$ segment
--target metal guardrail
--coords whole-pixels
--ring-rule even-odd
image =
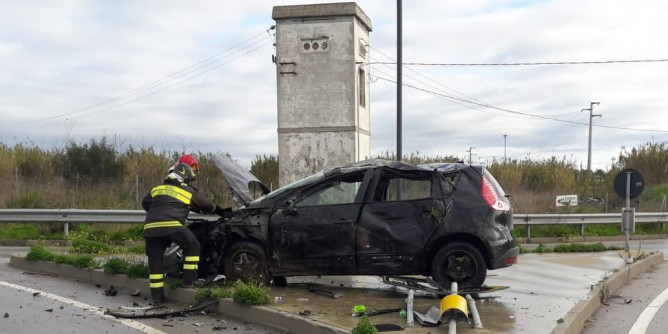
[[[62,223],[64,227],[64,235],[69,235],[69,223],[109,223],[132,224],[139,224],[144,222],[146,212],[143,210],[102,210],[94,209],[90,210],[84,209],[0,209],[0,223]],[[207,215],[190,213],[189,218],[200,219],[216,220],[218,215]]]
[[[110,210],[62,209],[0,209],[0,222],[25,223],[63,223],[66,236],[69,230],[69,223],[119,223],[136,224],[144,222],[145,210]],[[527,237],[530,237],[530,227],[536,225],[579,225],[583,235],[584,233],[584,226],[590,224],[621,224],[622,217],[621,213],[591,214],[514,214],[514,223],[516,227],[524,226],[527,230]],[[635,212],[635,224],[652,223],[668,223],[668,212]],[[217,216],[191,213],[189,218],[215,220]]]
[[[527,233],[527,238],[531,238],[531,226],[536,225],[579,225],[580,229],[580,234],[584,236],[584,226],[590,224],[620,224],[621,230],[622,212],[618,213],[590,214],[514,214],[513,222],[515,226],[525,226]],[[664,223],[668,222],[668,212],[635,212],[635,224],[654,223]]]

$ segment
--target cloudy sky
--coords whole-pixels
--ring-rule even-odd
[[[547,159],[551,157],[573,161],[586,169],[590,113],[586,110],[594,100],[593,135],[592,168],[608,169],[621,150],[668,139],[668,3],[664,0],[623,1],[597,0],[533,1],[529,0],[403,1],[403,152],[432,156],[452,155],[476,162],[488,163],[495,159]],[[119,147],[151,147],[159,151],[228,152],[246,166],[255,155],[277,154],[276,69],[270,58],[273,53],[272,6],[328,2],[315,0],[191,1],[73,1],[0,1],[0,143],[11,146],[20,143],[58,150],[72,140],[81,144],[104,137]],[[396,151],[396,1],[384,0],[361,0],[356,2],[371,19],[371,149],[373,154]]]

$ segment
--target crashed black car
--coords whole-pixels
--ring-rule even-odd
[[[462,287],[481,287],[486,279],[487,271],[510,266],[515,263],[519,252],[511,236],[512,212],[510,202],[501,187],[484,167],[459,163],[444,163],[413,165],[402,162],[373,159],[325,170],[270,192],[256,178],[227,156],[215,156],[212,161],[222,170],[235,197],[243,205],[223,219],[219,229],[202,238],[217,239],[215,250],[209,251],[205,267],[215,267],[226,275],[228,280],[245,279],[259,279],[267,283],[290,276],[321,275],[378,275],[382,276],[421,275],[429,277],[446,288],[455,280]],[[253,200],[253,190],[260,190],[265,195]]]

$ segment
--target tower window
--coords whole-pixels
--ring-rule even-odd
[[[366,90],[365,92],[366,84],[366,77],[365,72],[361,67],[358,71],[358,79],[359,105],[362,107],[366,107]]]

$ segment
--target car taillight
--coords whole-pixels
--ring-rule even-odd
[[[492,185],[487,179],[484,175],[482,178],[482,196],[489,205],[493,208],[497,210],[506,211],[510,210],[510,206],[507,202],[503,201],[499,198],[498,194]]]

